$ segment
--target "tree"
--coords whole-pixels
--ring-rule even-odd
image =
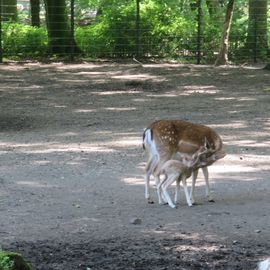
[[[64,55],[68,54],[73,52],[73,49],[76,53],[78,50],[75,41],[71,32],[70,24],[68,16],[66,4],[65,0],[44,0],[46,11],[46,21],[48,33],[49,47],[49,52],[53,54]]]
[[[39,17],[40,9],[40,0],[30,0],[31,12],[31,25],[33,26],[40,27],[40,15]]]
[[[3,20],[6,21],[13,21],[13,22],[17,20],[17,0],[2,0],[2,8]]]
[[[248,34],[246,42],[246,47],[249,52],[253,52],[254,57],[256,60],[256,57],[263,58],[268,54],[267,31],[267,0],[249,0],[249,13],[248,30]]]
[[[229,36],[231,25],[233,12],[234,4],[234,0],[229,0],[226,13],[225,20],[223,28],[223,32],[221,40],[220,49],[218,56],[216,60],[215,65],[223,65],[227,64],[228,60],[228,52]]]

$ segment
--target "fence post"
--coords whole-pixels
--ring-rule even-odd
[[[254,63],[257,63],[257,20],[255,20],[254,23],[254,38],[253,53],[253,59]]]
[[[75,45],[74,42],[74,0],[71,0],[70,5],[70,21],[71,25],[70,34],[70,61],[74,61],[74,48],[75,50],[74,45]]]
[[[201,23],[202,15],[202,1],[200,0],[198,0],[197,4],[198,8],[198,20],[197,37],[197,64],[200,64],[201,60],[201,25],[202,21]]]
[[[3,55],[2,40],[2,0],[0,0],[0,63],[4,62],[3,61]]]
[[[136,0],[136,57],[139,58],[140,56],[141,51],[139,50],[141,50],[140,37],[140,31],[141,33],[140,28],[140,0]]]

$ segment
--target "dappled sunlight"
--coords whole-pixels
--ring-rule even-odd
[[[221,91],[217,89],[216,86],[210,85],[193,85],[191,86],[184,86],[183,89],[183,93],[190,94],[216,94],[220,92]]]
[[[149,102],[150,100],[151,99],[143,98],[135,98],[133,99],[132,100],[132,101],[141,103],[145,102]]]
[[[162,228],[156,229],[152,229],[142,232],[148,235],[150,231],[154,235],[163,235],[166,239],[168,236],[168,231],[170,232],[170,236],[174,239],[179,239],[179,241],[174,241],[174,244],[168,248],[165,244],[164,247],[166,249],[172,250],[183,252],[197,252],[201,253],[202,251],[207,252],[215,252],[219,250],[225,246],[219,246],[221,245],[215,242],[218,240],[225,240],[226,237],[213,233],[215,232],[210,233],[203,232],[205,233],[191,232],[185,232],[181,233],[181,226],[182,222],[181,219],[179,221],[172,223],[168,223]],[[201,239],[208,240],[203,242],[202,243]],[[175,209],[171,210],[175,212]],[[196,245],[197,241],[199,243]]]
[[[245,121],[238,120],[234,120],[227,124],[223,123],[219,124],[209,124],[210,127],[215,128],[225,128],[232,129],[247,128],[248,126],[247,122]],[[230,111],[233,112],[238,112],[236,111]]]
[[[170,93],[166,93],[160,94],[161,93],[155,94],[147,94],[146,96],[150,98],[156,98],[171,97],[175,97],[180,95],[181,94],[174,93],[168,92]]]
[[[107,141],[103,144],[110,147],[119,147],[123,148],[132,147],[141,147],[142,143],[142,139],[136,136],[132,136],[126,137],[124,136],[121,138],[110,141]]]
[[[46,160],[36,160],[32,162],[33,164],[40,165],[47,165],[51,163],[50,161]]]
[[[49,185],[46,183],[44,184],[37,181],[17,181],[16,184],[29,187],[34,188],[53,188],[57,187],[55,185],[53,186],[54,185]]]
[[[230,164],[225,164],[223,165],[213,165],[213,169],[211,166],[211,171],[209,168],[209,171],[216,173],[223,174],[223,176],[229,173],[234,173],[249,172],[253,172],[260,171],[260,169],[238,164],[232,165],[234,164],[228,165]]]
[[[218,97],[214,98],[215,100],[222,101],[228,101],[226,100],[233,101],[231,100],[236,101],[254,101],[258,100],[254,97]]]
[[[208,246],[210,245],[204,245],[194,246],[194,244],[189,244],[191,245],[176,245],[173,249],[179,252],[187,251],[188,250],[192,252],[218,252],[216,251],[220,250],[220,246],[214,245]],[[172,248],[167,248],[169,250]],[[166,247],[164,248],[166,249]]]
[[[197,94],[202,95],[200,94],[212,95],[216,94],[220,92],[216,87],[211,85],[207,86],[203,85],[193,85],[191,86],[184,86],[178,87],[178,89],[177,90],[171,89],[173,90],[163,92],[161,93],[150,93],[145,95],[148,97],[169,97],[186,96],[195,95]]]
[[[120,180],[124,183],[130,185],[144,185],[145,183],[143,178],[143,174],[141,177],[126,177]]]
[[[165,80],[165,78],[161,76],[156,75],[156,76],[148,74],[122,74],[120,75],[116,75],[111,77],[114,79],[131,80],[137,79],[136,80],[136,81],[141,80],[141,81],[150,80],[150,79],[154,81],[160,82]]]
[[[125,111],[133,111],[137,109],[136,107],[108,107],[103,110],[112,111],[120,112]]]
[[[133,94],[137,94],[142,93],[142,91],[136,90],[115,90],[111,91],[108,90],[104,91],[98,91],[100,92],[94,91],[90,93],[100,96],[109,96],[116,95]]]
[[[77,79],[71,78],[73,79],[61,79],[60,81],[64,83],[72,83],[79,84],[77,83],[81,84],[84,83],[88,83],[88,80],[86,79]]]
[[[60,71],[64,71],[75,70],[77,74],[78,70],[85,70],[94,69],[98,67],[99,67],[99,65],[92,63],[87,63],[87,65],[83,64],[77,64],[67,65],[64,63],[58,62],[60,63],[53,63],[53,66],[56,69]],[[52,64],[48,65],[45,65],[43,64],[44,67],[51,67],[52,65]]]
[[[79,113],[93,113],[97,112],[97,109],[77,109],[75,110],[74,111],[74,112]]]
[[[230,100],[228,101],[232,100],[236,100],[235,99],[234,97],[216,97],[214,99],[216,100],[223,101]]]
[[[0,146],[5,152],[5,149],[15,151],[22,153],[35,154],[45,154],[61,152],[68,152],[79,153],[83,151],[83,152],[88,153],[98,152],[111,153],[115,151],[114,149],[106,147],[107,146],[88,143],[54,143],[56,142],[50,143],[32,143],[28,144],[9,142],[5,143],[1,142]]]
[[[240,147],[269,147],[270,145],[270,141],[259,142],[256,140],[233,140],[235,141],[231,142],[232,145],[236,145]],[[262,134],[256,134],[256,137],[260,136],[258,135],[265,136],[265,133],[260,133]]]
[[[247,139],[241,140],[229,140],[230,136],[223,136],[224,140],[229,141],[231,147],[232,146],[236,146],[242,149],[247,148],[248,150],[248,147],[261,148],[269,147],[270,145],[270,141],[265,140],[265,141],[258,142],[258,140],[261,136],[263,138],[267,135],[263,132],[255,132],[257,133],[253,135],[256,139],[257,140],[252,139],[246,140]],[[252,134],[252,132],[250,135],[251,138]]]
[[[91,71],[79,71],[81,72],[77,72],[76,75],[88,75],[92,77],[93,76],[98,77],[96,76],[101,76],[105,75],[106,72]]]
[[[37,154],[44,154],[60,152],[68,152],[79,153],[83,151],[84,152],[89,153],[98,152],[102,152],[106,153],[111,152],[109,153],[116,151],[103,146],[99,146],[88,144],[79,144],[81,145],[75,144],[53,144],[49,146],[51,147],[34,149],[27,149],[22,151],[26,153]]]
[[[17,87],[21,90],[19,91],[33,91],[32,93],[34,94],[39,93],[39,94],[43,92],[40,91],[36,92],[36,89],[43,89],[44,87],[45,86],[35,85],[30,85],[26,87]]]
[[[61,108],[65,108],[68,106],[65,105],[61,105],[53,103],[48,103],[48,107]]]
[[[253,173],[255,174],[262,171],[263,170],[269,170],[270,168],[270,162],[269,164],[270,156],[268,155],[245,154],[238,155],[234,154],[228,154],[224,159],[219,161],[211,166],[208,167],[211,175],[215,175],[215,177],[219,176],[222,178],[227,177],[228,174],[232,173],[236,175],[237,174],[248,173]],[[249,180],[247,179],[241,179],[244,180]],[[248,179],[252,180],[251,178]]]
[[[59,133],[54,135],[54,136],[61,137],[72,137],[80,135],[78,134],[80,133],[76,132],[68,131],[70,132]]]

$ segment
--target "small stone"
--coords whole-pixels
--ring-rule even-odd
[[[258,233],[262,232],[260,231],[262,230],[256,230],[253,232]]]
[[[80,208],[81,207],[80,204],[73,203],[75,204],[72,205],[76,208]]]
[[[238,242],[239,241],[235,240],[233,242],[234,246],[236,244],[238,244]]]
[[[142,222],[143,221],[139,218],[134,218],[136,217],[132,218],[129,220],[130,224],[136,225],[140,225]]]

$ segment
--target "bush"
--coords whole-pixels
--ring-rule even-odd
[[[47,35],[45,28],[39,28],[21,24],[13,23],[3,23],[3,48],[4,56],[13,56],[15,55],[23,58],[26,57],[37,57],[44,56],[47,50],[47,46],[48,42]]]
[[[0,251],[0,270],[30,270],[32,269],[30,265],[25,261],[21,255],[17,253],[11,252]]]
[[[185,50],[190,49],[190,51],[194,50],[195,45],[194,38],[196,35],[196,28],[194,28],[194,21],[187,16],[179,14],[173,10],[170,6],[154,3],[156,2],[150,0],[141,4],[140,37],[140,52],[142,56],[157,56],[161,57],[168,56],[172,57],[177,56]],[[103,10],[103,12],[92,25],[84,27],[79,27],[76,29],[75,38],[78,45],[82,51],[96,57],[129,57],[136,54],[136,26],[135,1],[131,1],[126,5],[110,6],[110,9]]]
[[[124,56],[128,57],[133,55],[135,51],[136,47],[136,37],[134,7],[133,5],[128,5],[120,8],[116,6],[114,9],[108,11],[97,19],[97,21],[92,25],[85,27],[78,27],[75,33],[75,37],[77,44],[82,51],[93,56],[98,57],[119,57]]]
[[[108,26],[105,21],[100,23],[92,26],[82,27],[78,27],[75,32],[75,38],[76,42],[79,47],[84,53],[89,54],[92,56],[97,57],[112,56],[114,49],[114,43],[115,43],[113,39],[109,33]]]

